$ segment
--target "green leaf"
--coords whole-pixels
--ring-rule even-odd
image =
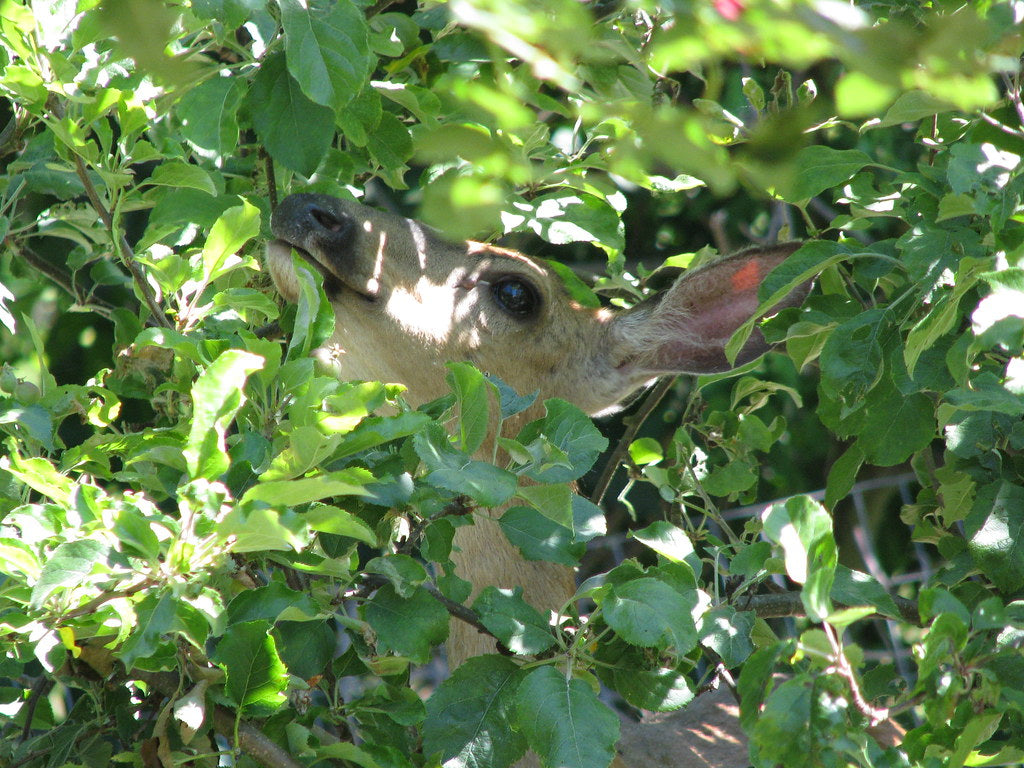
[[[286,167],[305,176],[312,175],[326,153],[334,136],[334,113],[332,109],[316,103],[307,98],[286,68],[284,53],[274,53],[267,56],[252,83],[247,104],[252,117],[253,127],[271,157]]]
[[[178,602],[168,589],[163,589],[145,595],[135,608],[135,621],[129,636],[117,652],[117,656],[127,670],[132,670],[138,661],[150,658],[164,646],[173,646],[173,641],[163,637],[176,629],[176,610]]]
[[[281,582],[275,581],[270,584],[241,592],[232,598],[226,609],[226,622],[228,626],[244,622],[263,621],[272,623],[278,620],[284,613],[288,612],[295,616],[302,614],[313,617],[317,612],[317,608],[310,595],[291,589]]]
[[[195,189],[205,192],[210,195],[217,195],[217,189],[209,174],[198,166],[175,160],[162,162],[145,182],[152,185]]]
[[[228,469],[229,461],[224,441],[225,433],[234,417],[245,402],[243,387],[250,373],[263,367],[264,359],[257,355],[238,349],[229,349],[224,352],[198,377],[191,390],[193,410],[189,434],[183,452],[190,478],[215,479]]]
[[[429,470],[428,482],[451,491],[467,495],[487,507],[498,506],[509,500],[516,491],[518,480],[512,473],[484,462],[474,460],[451,445],[448,436],[440,425],[432,422],[413,436],[413,444],[417,454]]]
[[[617,212],[606,202],[595,196],[573,190],[568,190],[543,195],[528,203],[514,203],[515,212],[507,212],[502,216],[506,232],[517,231],[531,231],[553,244],[565,244],[573,242],[596,242],[616,250],[624,248],[624,229]]]
[[[468,454],[473,454],[485,440],[489,429],[489,411],[488,388],[482,373],[469,363],[448,363],[447,383],[454,393],[456,397],[458,446]]]
[[[519,548],[525,558],[529,560],[544,560],[570,566],[578,565],[584,550],[583,544],[574,544],[572,531],[543,515],[533,508],[517,506],[509,508],[499,520],[500,527],[510,542]]]
[[[854,174],[873,161],[869,156],[858,150],[838,150],[822,145],[813,145],[802,149],[797,153],[795,178],[790,189],[786,190],[785,199],[794,203],[807,200],[852,178]]]
[[[235,254],[247,241],[257,236],[260,231],[260,212],[258,208],[247,201],[243,200],[242,205],[230,208],[219,217],[211,229],[202,251],[204,281],[211,282],[232,269],[240,265],[240,259]]]
[[[881,380],[884,370],[884,355],[881,339],[882,335],[887,332],[889,325],[885,310],[873,309],[864,312],[835,328],[822,349],[820,361],[823,384],[839,394],[847,401],[858,402]]]
[[[889,108],[880,122],[869,127],[879,128],[906,123],[912,123],[935,114],[948,111],[953,108],[950,104],[922,90],[912,90],[900,95]]]
[[[755,618],[754,614],[748,611],[738,612],[731,606],[723,605],[705,613],[701,618],[699,634],[701,644],[714,651],[728,668],[735,669],[749,657],[754,650],[754,644],[752,640]]]
[[[835,461],[829,471],[826,483],[825,507],[829,509],[834,509],[836,504],[850,493],[855,483],[857,475],[865,460],[864,452],[859,444],[855,442]]]
[[[183,135],[196,146],[224,155],[234,152],[238,144],[239,130],[237,114],[245,92],[246,82],[242,77],[214,77],[200,84],[186,93],[179,102],[177,113],[181,122]]]
[[[391,584],[386,584],[378,590],[364,608],[365,619],[377,634],[378,648],[381,653],[390,651],[421,664],[429,661],[433,647],[443,642],[447,638],[449,624],[447,612],[437,600],[421,587],[416,588],[408,598],[401,597]]]
[[[31,595],[31,606],[35,609],[40,609],[49,596],[62,587],[83,585],[97,564],[105,561],[110,551],[109,545],[103,542],[91,539],[63,542],[53,550],[44,562],[38,581],[33,585]]]
[[[565,460],[552,463],[546,460],[551,454],[544,451],[531,451],[536,456],[534,461],[522,470],[530,477],[542,483],[554,483],[569,482],[578,478],[593,466],[601,452],[607,448],[608,441],[594,425],[590,418],[574,405],[560,399],[550,399],[545,402],[546,417],[527,424],[516,439],[530,450],[531,443],[540,446],[541,436],[563,456]]]
[[[522,655],[535,655],[541,653],[554,645],[555,640],[551,633],[549,623],[539,612],[523,600],[521,587],[509,590],[488,586],[482,591],[473,604],[473,608],[477,613],[485,627],[507,648],[514,653]]]
[[[840,565],[835,569],[835,576],[831,594],[834,600],[848,606],[870,606],[882,614],[896,620],[902,620],[903,616],[899,611],[893,599],[879,582],[868,574]]]
[[[979,487],[973,508],[964,522],[964,533],[969,541],[968,548],[975,562],[1001,591],[1008,595],[1017,592],[1024,584],[1024,486],[1004,480]]]
[[[500,413],[503,420],[524,411],[532,405],[537,399],[537,392],[527,395],[520,395],[511,387],[499,378],[490,374],[485,374],[485,377],[497,393],[500,404]]]
[[[618,635],[631,644],[647,647],[667,648],[671,645],[678,656],[687,653],[697,644],[697,632],[691,612],[696,605],[696,593],[689,599],[660,579],[646,577],[633,580],[614,586],[601,605],[606,621]]]
[[[255,715],[268,714],[285,702],[288,679],[287,670],[279,657],[274,639],[269,633],[270,622],[260,620],[234,624],[218,644],[212,659],[226,671],[225,694],[239,707]]]
[[[427,580],[428,575],[424,566],[408,555],[400,554],[390,554],[385,556],[371,559],[366,565],[364,569],[367,573],[377,574],[385,577],[401,598],[409,598],[417,587]]]
[[[573,517],[572,492],[568,484],[555,484],[553,485],[524,485],[518,489],[517,496],[523,499],[543,515],[558,524],[567,528],[571,528],[573,524]]]
[[[338,113],[362,90],[375,59],[369,52],[368,33],[364,13],[349,0],[340,0],[324,9],[320,3],[303,3],[298,0],[278,0],[285,33],[285,46],[288,68],[306,96],[313,102],[330,107],[334,113]]]
[[[241,503],[262,502],[277,506],[292,506],[336,496],[367,495],[366,485],[374,481],[372,474],[365,469],[353,467],[316,476],[291,480],[271,481],[259,483],[249,488],[242,497]]]
[[[934,403],[927,395],[920,393],[905,395],[888,383],[872,393],[865,411],[865,418],[856,444],[863,453],[865,460],[877,466],[893,466],[904,461],[917,451],[926,447],[936,436],[937,428]]]
[[[666,521],[656,521],[642,530],[630,532],[631,536],[672,562],[686,562],[696,573],[700,573],[702,565],[690,539],[686,532]]]
[[[595,650],[595,659],[599,662],[594,671],[602,682],[617,692],[632,705],[641,709],[662,712],[675,710],[691,702],[694,697],[694,691],[685,671],[663,665],[663,659],[655,658],[647,650],[628,645],[621,641],[600,643]]]
[[[762,516],[765,533],[783,549],[787,574],[796,582],[803,585],[802,598],[808,611],[819,620],[831,611],[828,600],[835,568],[835,544],[832,532],[832,520],[823,506],[808,496],[796,496],[782,503],[772,505]]]
[[[557,669],[550,665],[533,670],[522,682],[517,693],[517,719],[530,747],[540,756],[543,765],[561,768],[599,768],[610,764],[614,756],[614,746],[618,739],[620,727],[618,717],[601,702],[592,688],[580,679],[569,679]]]
[[[376,534],[368,525],[355,515],[339,507],[322,504],[318,504],[307,510],[302,517],[305,523],[313,530],[353,538],[374,547],[378,546]]]
[[[515,695],[524,674],[512,660],[496,655],[486,655],[468,659],[438,686],[427,702],[427,715],[423,725],[424,752],[427,756],[440,752],[442,764],[467,768],[504,768],[522,757],[526,749],[525,737],[515,728]]]

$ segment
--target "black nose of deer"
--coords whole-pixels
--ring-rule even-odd
[[[271,222],[271,228],[275,236],[286,241],[294,246],[311,252],[336,253],[340,247],[350,245],[355,224],[353,218],[342,209],[341,201],[331,196],[299,193],[286,197],[274,211]]]

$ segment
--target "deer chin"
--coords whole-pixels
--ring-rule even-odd
[[[265,250],[267,265],[274,283],[285,298],[293,302],[298,302],[298,281],[292,260],[293,251],[322,278],[325,292],[333,302],[341,293],[349,293],[369,303],[377,302],[380,291],[378,281],[371,278],[362,284],[331,268],[329,259],[319,258],[303,247],[280,238],[268,242]]]

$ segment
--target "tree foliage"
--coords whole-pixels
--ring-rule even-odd
[[[81,3],[0,1],[0,351],[0,680],[0,765],[213,764],[224,749],[241,765],[508,766],[530,748],[548,765],[594,767],[611,760],[619,721],[597,695],[600,682],[635,709],[670,710],[685,706],[718,669],[736,676],[753,765],[963,766],[1018,762],[1024,752],[1024,216],[1020,2],[740,0],[649,2],[463,0],[391,3],[113,0]],[[628,467],[616,506],[636,516],[628,560],[595,567],[559,617],[542,616],[515,591],[486,590],[475,601],[450,560],[453,533],[477,509],[509,504],[500,527],[526,557],[576,565],[605,529],[600,502],[608,478],[584,477],[607,444],[585,415],[557,400],[519,434],[501,434],[507,466],[474,459],[493,406],[504,420],[531,402],[466,365],[451,365],[452,396],[413,410],[393,383],[340,382],[317,372],[309,353],[330,335],[334,316],[310,279],[297,307],[282,307],[259,268],[259,247],[277,198],[298,189],[385,201],[458,237],[509,237],[571,264],[600,258],[596,292],[616,305],[632,305],[673,270],[709,256],[702,243],[793,236],[810,240],[762,288],[765,301],[816,274],[820,288],[803,306],[767,320],[763,331],[786,352],[732,377],[672,387],[666,410],[649,401],[623,430],[609,461]],[[903,465],[913,469],[918,495],[878,519],[880,563],[852,559],[840,515],[856,482]],[[479,623],[508,653],[474,658],[422,697],[411,673],[446,639],[450,614]],[[723,508],[822,487],[823,501],[799,494],[739,522],[727,520]],[[881,618],[912,653],[904,670],[877,652]],[[867,726],[889,713],[909,728],[900,746],[878,744]],[[879,580],[905,574],[913,547],[930,567],[895,596]],[[596,295],[565,268],[567,287],[584,303]]]

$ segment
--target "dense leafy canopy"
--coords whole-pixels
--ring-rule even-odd
[[[530,748],[548,765],[594,768],[611,760],[619,721],[598,696],[598,679],[630,707],[668,711],[688,704],[717,669],[736,676],[754,766],[959,766],[1018,762],[1024,754],[1024,206],[1021,3],[1014,0],[714,0],[515,0],[254,2],[249,0],[0,1],[0,664],[0,765],[215,764],[217,750],[234,750],[236,765],[508,766]],[[573,265],[600,260],[596,294],[629,306],[675,270],[746,239],[810,238],[761,290],[765,300],[816,274],[820,288],[804,305],[769,320],[763,330],[784,352],[734,378],[665,387],[616,433],[610,461],[629,469],[608,509],[637,518],[621,565],[587,556],[580,600],[553,619],[527,605],[518,591],[485,590],[475,601],[450,561],[453,533],[475,509],[509,504],[500,528],[527,558],[577,565],[606,527],[599,507],[609,479],[592,472],[606,441],[569,403],[547,401],[543,418],[501,439],[512,460],[499,467],[471,455],[486,439],[489,406],[506,419],[532,402],[465,365],[452,365],[450,398],[412,410],[392,383],[345,383],[318,374],[309,353],[331,333],[334,315],[310,278],[296,307],[282,308],[258,263],[275,200],[297,189],[385,200],[457,237],[505,237]],[[450,612],[478,621],[509,653],[471,659],[428,694],[411,674],[446,639]],[[874,508],[851,537],[849,500],[858,483],[905,468],[912,470],[917,497]],[[909,729],[900,746],[878,742],[867,726],[889,713]],[[820,488],[736,520],[720,510]],[[563,268],[567,286],[582,303],[596,301],[592,288]]]

